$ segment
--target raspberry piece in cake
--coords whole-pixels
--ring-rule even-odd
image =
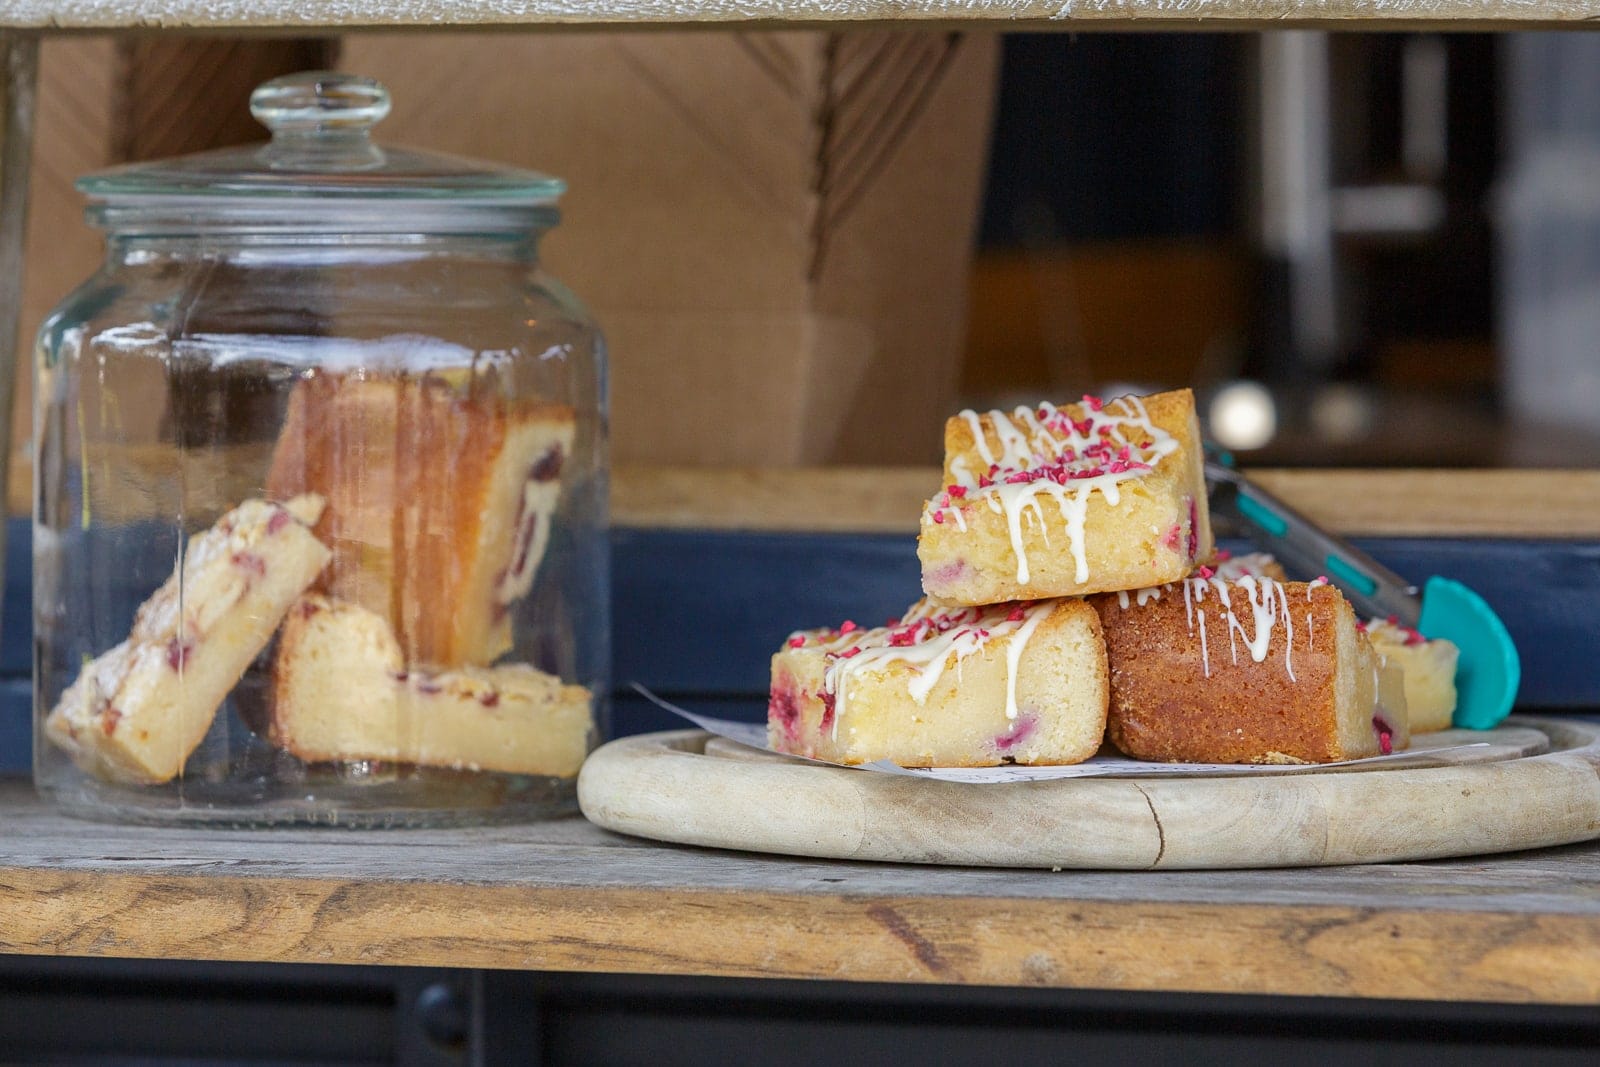
[[[309,530],[323,507],[319,497],[305,496],[284,505],[249,500],[223,516],[212,528],[188,541],[179,570],[139,608],[128,640],[88,663],[46,719],[46,734],[87,770],[109,780],[153,785],[174,778],[208,731],[220,704],[267,642],[291,603],[314,582],[330,554]]]
[[[944,486],[923,508],[918,549],[926,594],[950,603],[983,604],[1136,588],[1181,578],[1213,552],[1198,426],[1191,392],[1182,390],[1141,398],[1131,396],[1103,402],[1089,396],[1079,405],[1018,408],[1014,413],[965,411],[946,422]]]
[[[1366,633],[1375,650],[1403,673],[1405,694],[1413,733],[1440,731],[1450,727],[1457,700],[1455,677],[1460,651],[1451,641],[1440,639],[1429,640],[1419,633],[1392,620],[1372,619],[1366,626]]]
[[[523,664],[432,672],[407,669],[399,642],[383,617],[359,605],[310,593],[297,602],[284,623],[273,668],[268,735],[272,742],[306,761],[381,760],[436,766],[562,777],[575,776],[590,746],[592,721],[590,691]]]
[[[511,648],[510,609],[529,592],[548,543],[566,461],[573,451],[575,422],[572,408],[510,401],[491,388],[464,394],[441,380],[386,377],[364,378],[322,372],[294,389],[267,482],[269,494],[280,498],[309,490],[326,495],[328,507],[318,530],[335,552],[322,591],[361,604],[388,619],[412,662],[446,666],[488,664]]]
[[[1174,584],[1092,597],[1103,624],[1111,673],[1110,739],[1123,753],[1145,760],[1215,763],[1333,762],[1382,754],[1407,747],[1410,727],[1400,672],[1385,666],[1357,626],[1354,611],[1340,592],[1325,582],[1299,583],[1247,576],[1231,582],[1217,577],[1188,579]]]
[[[886,759],[904,766],[990,766],[1008,762],[1023,764],[1071,764],[1093,757],[1103,741],[1108,694],[1105,652],[1096,613],[1083,601],[1077,599],[979,608],[944,606],[921,600],[892,626],[863,630],[852,626],[794,634],[773,658],[768,724],[771,748],[848,765]]]

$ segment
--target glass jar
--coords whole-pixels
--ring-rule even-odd
[[[251,110],[273,133],[270,143],[103,171],[80,180],[90,220],[108,232],[105,264],[47,318],[37,343],[34,567],[36,784],[63,809],[90,816],[161,822],[405,825],[481,822],[569,809],[577,772],[604,718],[609,655],[605,364],[602,339],[580,304],[537,266],[537,238],[554,223],[562,183],[547,176],[375,145],[368,132],[388,111],[388,93],[374,81],[322,72],[281,78],[256,89]]]

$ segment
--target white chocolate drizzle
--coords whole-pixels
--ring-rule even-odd
[[[1214,594],[1219,604],[1218,616],[1228,629],[1230,650],[1233,662],[1238,664],[1237,643],[1242,641],[1253,662],[1263,662],[1270,647],[1273,632],[1281,618],[1284,629],[1284,668],[1291,682],[1296,681],[1292,661],[1293,627],[1287,589],[1274,579],[1246,574],[1233,583],[1216,576],[1187,578],[1183,582],[1187,626],[1192,637],[1199,630],[1204,677],[1210,678],[1208,645],[1205,624],[1204,603],[1208,592]],[[1235,609],[1233,592],[1241,590],[1250,609],[1251,627],[1247,629]],[[1159,599],[1161,589],[1151,588],[1136,591],[1138,606],[1145,606],[1147,593],[1150,599]],[[1126,611],[1131,603],[1127,592],[1118,593],[1120,607]],[[1307,612],[1308,643],[1311,635],[1311,614]]]
[[[971,410],[961,411],[986,470],[974,473],[960,455],[949,463],[950,486],[929,505],[936,523],[953,511],[961,530],[967,527],[959,512],[964,503],[983,499],[994,512],[1004,514],[1017,566],[1016,581],[1026,584],[1031,576],[1024,542],[1022,516],[1030,506],[1048,543],[1041,498],[1052,498],[1064,521],[1074,562],[1076,582],[1089,580],[1084,527],[1091,496],[1098,491],[1112,508],[1120,505],[1120,483],[1143,477],[1179,447],[1177,439],[1153,423],[1141,399],[1129,395],[1106,403],[1086,402],[1080,409],[1081,419],[1046,402],[1035,408],[1019,407],[1010,415],[996,409],[982,416]]]
[[[907,693],[921,707],[953,661],[959,673],[962,661],[996,641],[1004,641],[1007,666],[1005,713],[1008,720],[1017,719],[1016,678],[1022,653],[1038,625],[1055,610],[1053,601],[1015,603],[976,608],[940,606],[922,598],[910,608],[897,625],[868,629],[805,631],[791,635],[788,646],[820,649],[827,657],[821,690],[833,698],[832,738],[836,740],[839,722],[846,714],[852,682],[860,675],[877,673],[896,663],[909,664],[914,671],[907,684]]]
[[[1172,585],[1168,583],[1157,587],[1146,587],[1133,591],[1134,600],[1139,607],[1144,607],[1147,603],[1161,599],[1164,592],[1170,591]],[[1122,590],[1117,593],[1119,605],[1123,610],[1127,610],[1130,605],[1130,591]]]

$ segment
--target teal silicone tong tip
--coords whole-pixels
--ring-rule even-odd
[[[1430,638],[1447,638],[1460,648],[1460,665],[1456,677],[1457,703],[1453,718],[1453,726],[1475,729],[1491,729],[1505,719],[1514,703],[1521,676],[1519,655],[1501,619],[1476,592],[1456,581],[1436,576],[1425,582],[1419,630]]]

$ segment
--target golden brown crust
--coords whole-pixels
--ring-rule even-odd
[[[1335,638],[1341,628],[1354,628],[1354,614],[1340,593],[1330,585],[1283,584],[1289,626],[1280,610],[1262,661],[1254,661],[1241,635],[1232,628],[1212,584],[1196,581],[1186,602],[1184,583],[1175,583],[1141,607],[1133,593],[1126,602],[1115,593],[1091,598],[1103,621],[1111,672],[1110,740],[1125,754],[1145,760],[1214,763],[1282,762],[1285,757],[1321,763],[1351,757],[1341,746],[1335,684],[1341,668]],[[1247,637],[1255,632],[1245,586],[1231,583],[1231,600]],[[1203,597],[1194,595],[1201,586],[1209,590]],[[1199,621],[1205,617],[1204,646]]]

